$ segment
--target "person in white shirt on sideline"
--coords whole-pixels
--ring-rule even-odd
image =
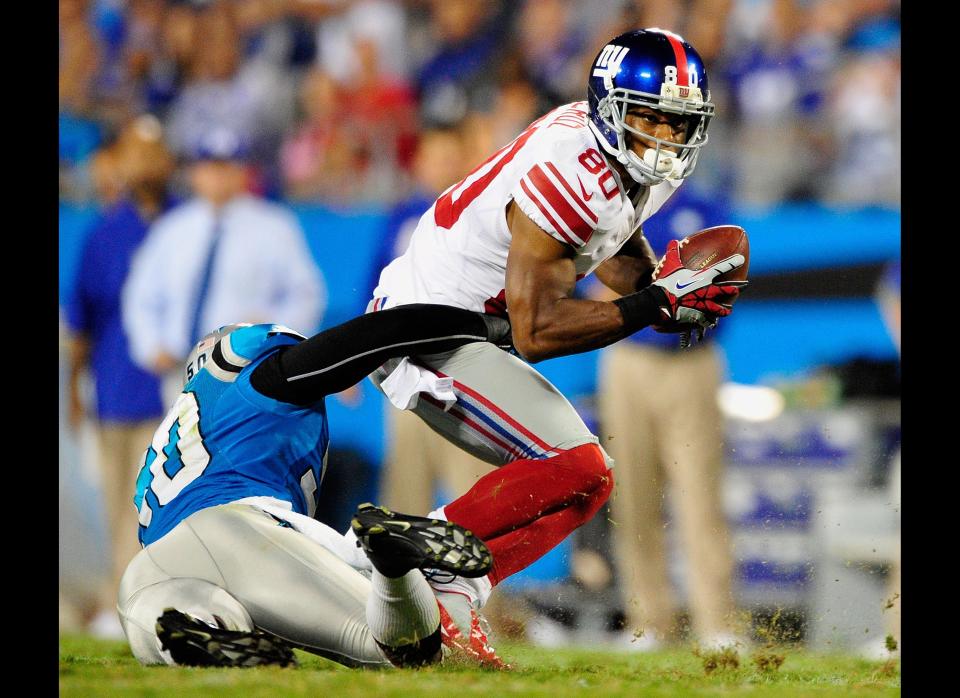
[[[156,220],[135,257],[122,296],[123,322],[134,361],[156,374],[166,374],[179,367],[195,342],[209,331],[238,320],[255,323],[267,320],[305,329],[308,333],[318,329],[327,299],[322,274],[314,262],[299,223],[291,211],[246,192],[246,145],[231,131],[214,130],[197,147],[189,173],[194,197]]]

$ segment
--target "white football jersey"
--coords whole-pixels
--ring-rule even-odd
[[[574,261],[578,279],[585,277],[618,251],[644,221],[656,212],[682,182],[669,180],[650,188],[642,188],[633,202],[627,197],[625,185],[610,167],[589,127],[587,102],[581,101],[558,107],[531,124],[527,129],[471,172],[465,179],[446,190],[422,217],[405,252],[382,270],[374,296],[374,310],[412,303],[436,303],[502,315],[506,312],[505,277],[511,234],[506,223],[506,208],[511,199],[543,230],[575,251]]]

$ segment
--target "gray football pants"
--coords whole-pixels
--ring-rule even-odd
[[[430,395],[422,394],[413,412],[423,419],[430,427],[455,444],[485,462],[498,466],[520,459],[544,459],[586,443],[600,444],[598,438],[591,433],[569,401],[535,369],[520,359],[488,343],[478,342],[465,345],[454,351],[413,357],[415,363],[439,376],[454,378],[453,391],[458,400],[445,412],[441,403]],[[369,376],[377,387],[391,373],[398,360],[390,360]],[[612,467],[613,461],[607,457],[607,466]]]
[[[210,621],[218,615],[231,630],[250,630],[255,626],[304,649],[351,667],[390,666],[366,625],[365,606],[370,587],[369,580],[339,557],[295,529],[282,526],[275,518],[253,505],[234,503],[204,509],[188,517],[162,538],[142,549],[130,564],[121,579],[117,610],[134,655],[143,664],[169,663],[169,654],[161,651],[155,628],[156,620],[168,606]]]

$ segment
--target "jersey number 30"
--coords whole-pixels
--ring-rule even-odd
[[[193,392],[185,392],[179,396],[174,406],[155,433],[151,446],[147,449],[144,464],[138,476],[135,503],[139,511],[139,523],[144,526],[149,526],[152,516],[151,500],[162,507],[172,501],[181,491],[202,474],[210,461],[210,455],[203,443],[199,427],[199,406]]]

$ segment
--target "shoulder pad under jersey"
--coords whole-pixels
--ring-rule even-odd
[[[596,230],[605,230],[613,226],[621,206],[621,192],[615,176],[600,153],[595,139],[585,126],[585,113],[571,105],[561,117],[545,123],[543,136],[537,144],[539,152],[537,160],[521,179],[511,193],[514,199],[527,216],[554,238],[575,248],[584,247]]]

